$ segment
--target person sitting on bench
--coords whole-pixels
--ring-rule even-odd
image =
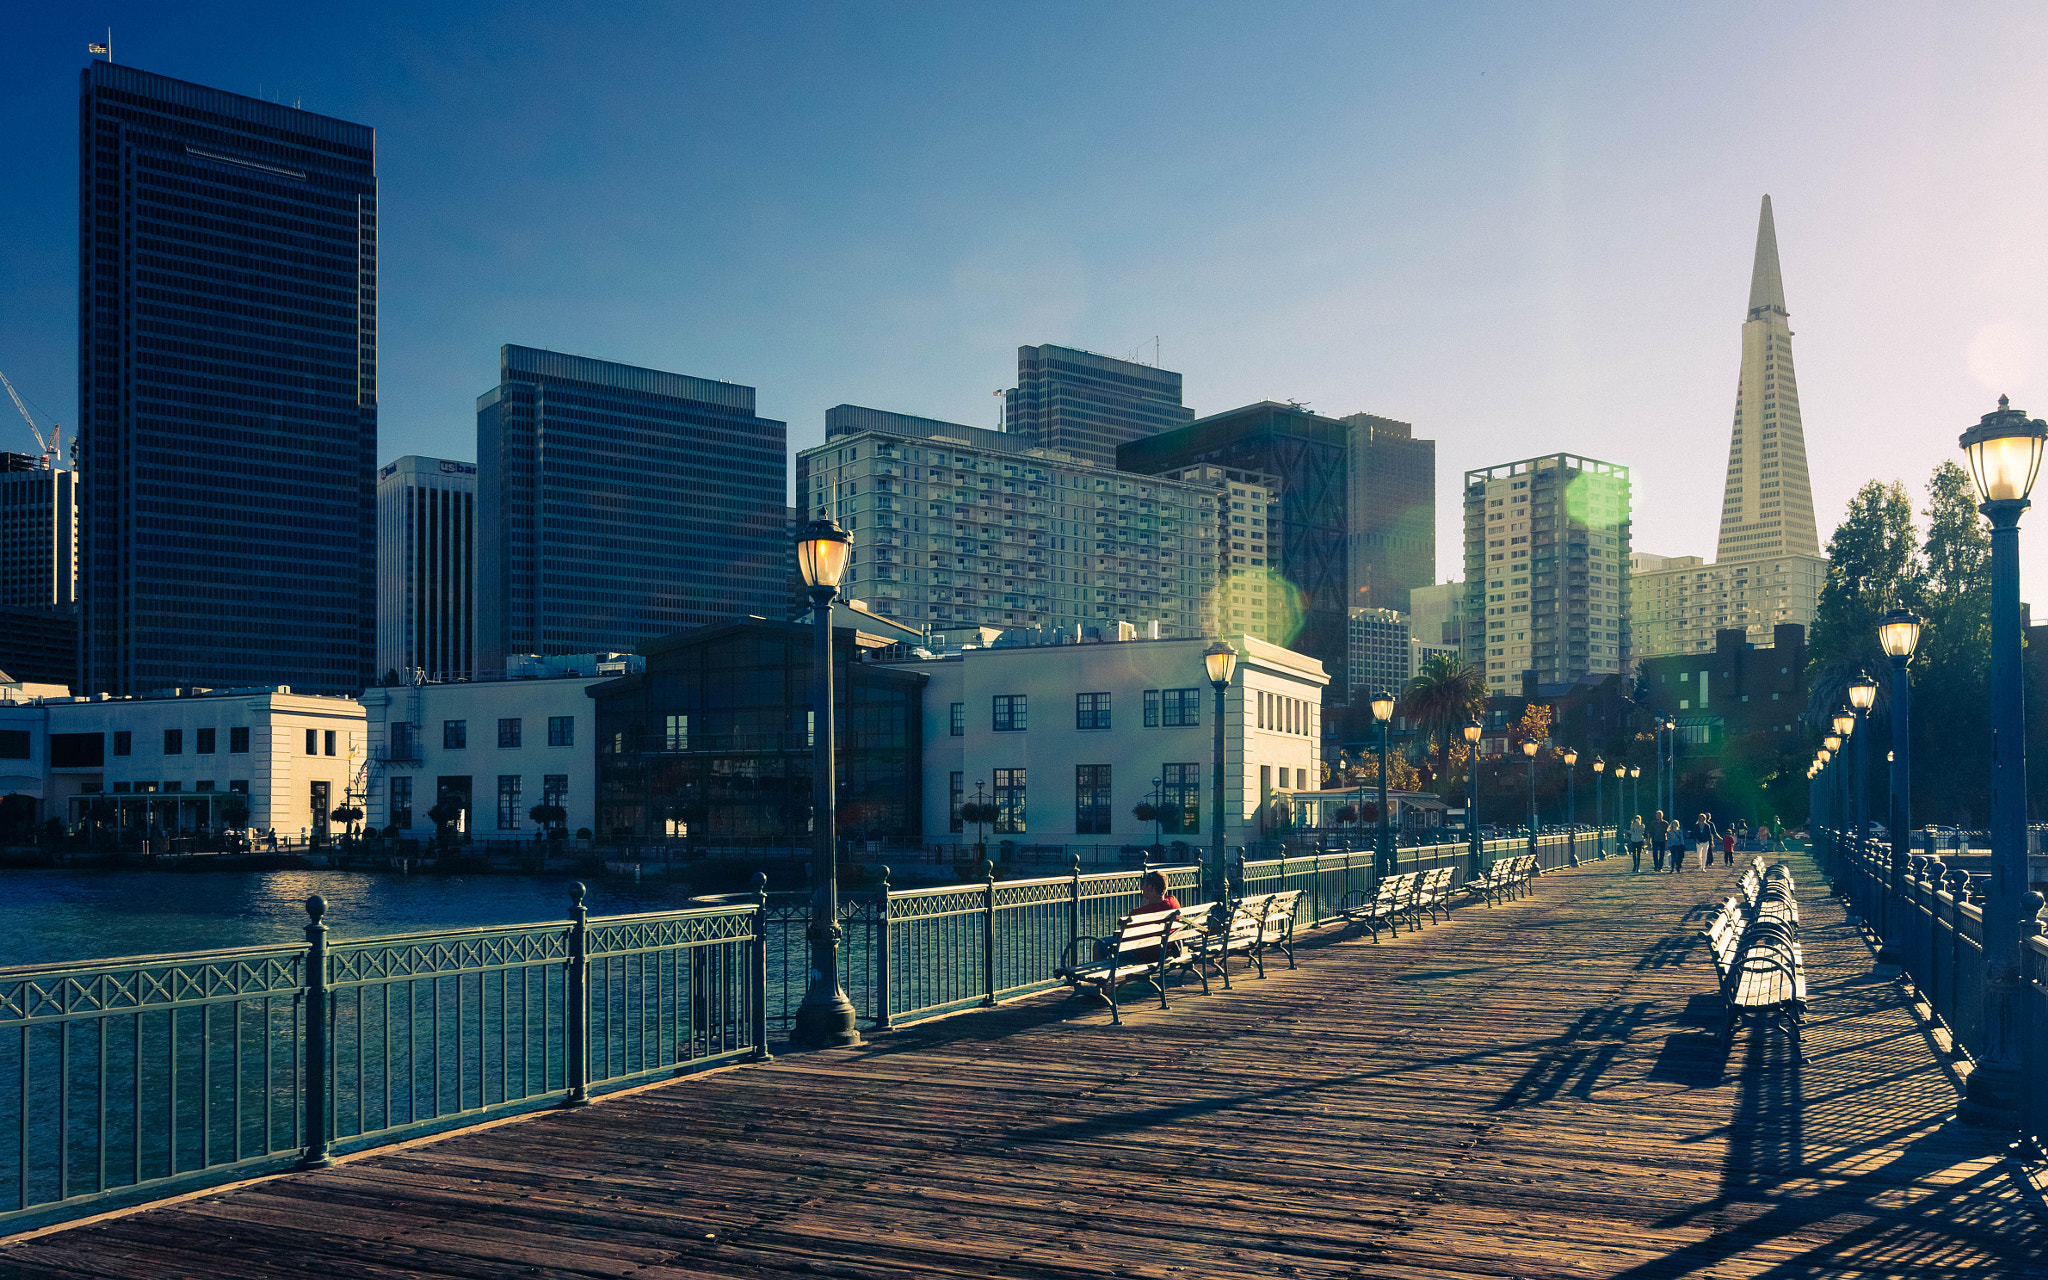
[[[1157,870],[1148,870],[1141,879],[1141,901],[1131,914],[1139,915],[1162,911],[1179,909],[1182,905],[1174,894],[1170,892],[1165,874]],[[1136,963],[1148,962],[1158,959],[1158,948],[1144,948],[1127,954],[1123,959]],[[1116,940],[1116,934],[1097,939],[1097,960],[1107,960],[1112,953]]]

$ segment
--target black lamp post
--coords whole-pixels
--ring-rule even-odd
[[[1395,703],[1393,695],[1383,691],[1372,698],[1370,704],[1373,715],[1379,726],[1380,738],[1378,749],[1379,769],[1376,851],[1380,873],[1386,875],[1394,874],[1395,862],[1390,835],[1388,804],[1388,785],[1390,721]]]
[[[1839,767],[1829,767],[1835,764],[1840,753],[1843,741],[1839,733],[1831,730],[1824,738],[1820,759],[1823,769],[1823,797],[1827,806],[1828,816],[1822,830],[1826,833],[1827,845],[1823,852],[1824,858],[1831,859],[1839,848],[1839,833],[1841,822],[1841,809],[1839,801]]]
[[[805,1048],[844,1047],[861,1044],[854,1007],[840,984],[838,950],[841,931],[837,921],[835,726],[832,603],[850,558],[851,542],[848,533],[830,518],[810,521],[797,535],[798,562],[816,614],[812,698],[814,711],[813,776],[814,901],[807,937],[811,946],[811,967],[806,992],[795,1014],[791,1042]]]
[[[1887,822],[1891,835],[1891,853],[1882,926],[1885,940],[1878,959],[1885,963],[1902,963],[1903,957],[1897,938],[1895,902],[1903,895],[1911,828],[1910,805],[1910,745],[1911,681],[1908,665],[1920,635],[1921,618],[1900,606],[1883,616],[1878,627],[1880,644],[1892,663],[1891,715],[1893,744],[1889,774],[1890,803]]]
[[[1523,750],[1529,762],[1528,772],[1530,805],[1529,815],[1530,819],[1529,824],[1530,838],[1532,845],[1538,833],[1538,824],[1535,782],[1536,778],[1535,761],[1541,745],[1531,739],[1523,743]]]
[[[1478,719],[1472,719],[1461,730],[1468,747],[1467,760],[1467,796],[1466,819],[1471,875],[1477,877],[1485,873],[1476,809],[1476,779],[1483,728]]]
[[[1833,727],[1843,746],[1835,750],[1836,785],[1837,839],[1835,851],[1838,855],[1846,851],[1853,854],[1856,848],[1855,823],[1855,779],[1851,774],[1846,748],[1855,736],[1857,717],[1854,711],[1845,706],[1838,709],[1832,720]]]
[[[1599,831],[1604,810],[1604,781],[1605,761],[1596,755],[1592,765],[1596,778],[1596,795],[1594,817],[1596,840],[1602,842],[1599,846],[1604,857],[1604,837]]]
[[[1985,1054],[1969,1078],[1964,1118],[1982,1123],[2013,1124],[2022,1088],[2022,1017],[2020,956],[2022,895],[2029,891],[2026,834],[2025,721],[2022,697],[2018,524],[2039,471],[2048,424],[2026,416],[2001,395],[1998,409],[1960,437],[1981,502],[1979,510],[1991,523],[1992,652],[1990,694],[1994,746],[1991,785],[1991,881],[1983,913],[1986,984],[1984,1006]]]
[[[1563,761],[1567,768],[1568,796],[1567,823],[1572,826],[1576,824],[1575,807],[1575,768],[1579,753],[1574,748],[1567,748],[1561,753]]]
[[[1227,896],[1225,838],[1225,729],[1226,693],[1232,681],[1239,656],[1232,646],[1219,639],[1204,652],[1203,659],[1206,673],[1215,694],[1215,725],[1213,739],[1213,783],[1214,787],[1212,848],[1213,876],[1211,900],[1220,901]]]
[[[1859,672],[1857,679],[1850,685],[1848,691],[1856,728],[1862,731],[1854,733],[1857,744],[1854,817],[1856,837],[1855,852],[1858,859],[1868,859],[1870,845],[1870,837],[1868,817],[1869,797],[1868,755],[1870,734],[1868,730],[1869,713],[1875,702],[1878,686],[1867,672]]]

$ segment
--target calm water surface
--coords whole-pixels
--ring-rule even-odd
[[[314,892],[327,898],[330,938],[357,938],[418,931],[567,919],[573,875],[390,875],[321,870],[254,872],[184,872],[13,870],[0,873],[0,966],[217,949],[303,940],[307,918],[302,902]],[[637,884],[628,879],[587,879],[586,905],[592,916],[674,908],[684,905],[692,890],[654,877]]]

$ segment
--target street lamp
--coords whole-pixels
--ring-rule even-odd
[[[1991,523],[1991,601],[1992,643],[1990,694],[1994,748],[1991,782],[1991,883],[1983,913],[1986,986],[1984,1015],[1986,1053],[1970,1076],[1967,1097],[1976,1120],[2011,1125],[2022,1086],[2019,1022],[2021,896],[2029,890],[2025,822],[2027,807],[2021,651],[2018,524],[2039,471],[2048,424],[2026,416],[2001,395],[1998,408],[1959,438],[1981,501],[1979,510]]]
[[[1889,777],[1890,804],[1887,823],[1891,833],[1891,854],[1883,928],[1885,941],[1880,950],[1880,960],[1887,963],[1903,962],[1896,935],[1894,902],[1903,896],[1910,829],[1910,743],[1911,681],[1908,665],[1920,637],[1921,618],[1901,606],[1886,612],[1878,626],[1880,644],[1892,664],[1891,716],[1893,744]]]
[[[1483,725],[1474,717],[1463,727],[1462,734],[1468,747],[1467,762],[1467,796],[1466,819],[1471,876],[1484,875],[1482,848],[1476,818],[1476,781],[1479,747],[1483,733]]]
[[[1855,853],[1859,859],[1867,858],[1869,841],[1868,822],[1868,733],[1856,734],[1857,752],[1853,779],[1854,795]],[[1863,725],[1875,701],[1878,686],[1866,671],[1859,671],[1857,678],[1849,685],[1848,692],[1853,713],[1852,724]]]
[[[1203,660],[1207,676],[1215,692],[1215,726],[1213,738],[1213,783],[1214,787],[1212,848],[1214,900],[1220,901],[1227,896],[1225,838],[1225,730],[1226,696],[1238,662],[1238,653],[1229,643],[1219,639],[1204,652]]]
[[[1596,756],[1592,766],[1596,776],[1595,826],[1596,832],[1596,840],[1604,841],[1604,837],[1600,835],[1599,830],[1604,809],[1604,773],[1606,766],[1603,758]],[[1604,855],[1604,842],[1601,846]]]
[[[1575,825],[1575,768],[1579,753],[1575,749],[1567,748],[1562,753],[1563,760],[1567,767],[1568,789],[1568,802],[1567,823]]]
[[[837,917],[835,726],[832,603],[851,557],[851,536],[831,518],[810,521],[796,536],[797,558],[815,613],[812,695],[814,723],[813,740],[813,908],[806,936],[811,944],[811,965],[807,990],[796,1012],[791,1033],[792,1043],[805,1048],[846,1047],[862,1043],[856,1028],[856,1011],[840,983],[838,949],[841,932]]]
[[[1530,815],[1530,838],[1532,845],[1536,838],[1538,829],[1535,782],[1535,758],[1539,749],[1539,744],[1533,740],[1524,742],[1523,750],[1529,761]]]
[[[1370,704],[1373,716],[1380,728],[1379,757],[1378,813],[1376,841],[1376,849],[1381,875],[1392,875],[1395,869],[1389,833],[1388,792],[1389,744],[1390,722],[1395,704],[1394,695],[1383,691],[1372,698]]]

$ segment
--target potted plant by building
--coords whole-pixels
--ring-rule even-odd
[[[969,801],[961,805],[960,814],[963,821],[977,826],[977,840],[974,847],[976,867],[986,858],[985,827],[996,821],[999,815],[999,809],[994,803]]]
[[[455,825],[461,817],[462,808],[454,796],[445,794],[438,798],[436,803],[425,815],[434,825],[434,844],[444,852],[456,841]]]
[[[1164,806],[1148,802],[1140,802],[1133,807],[1132,814],[1139,822],[1152,822],[1155,826],[1155,840],[1153,848],[1154,853],[1163,852],[1163,818],[1165,814]]]

